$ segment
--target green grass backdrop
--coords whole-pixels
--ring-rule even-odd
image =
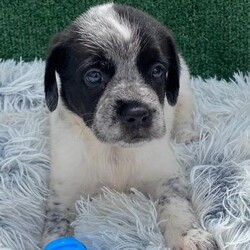
[[[191,69],[192,74],[205,77],[215,75],[222,77],[230,77],[236,70],[248,71],[250,63],[250,0],[120,0],[113,2],[125,3],[146,11],[165,24],[173,31],[179,47],[189,64]],[[0,58],[6,59],[13,58],[18,60],[21,58],[26,61],[34,60],[34,58],[45,58],[47,48],[51,35],[60,30],[72,21],[77,16],[91,6],[101,3],[106,2],[101,0],[10,0],[0,0]]]

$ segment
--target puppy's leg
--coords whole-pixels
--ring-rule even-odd
[[[64,190],[71,189],[68,184],[60,185],[60,189],[57,185],[56,189],[52,184],[47,206],[46,216],[43,233],[41,246],[44,246],[50,242],[60,237],[69,236],[73,233],[70,227],[70,223],[73,221],[75,212],[72,206],[73,206],[74,202],[67,203],[68,198],[66,193],[64,193]]]
[[[183,176],[179,174],[165,181],[166,182],[161,181],[156,184],[156,192],[155,194],[158,199],[157,202],[158,219],[165,238],[168,245],[171,249],[180,250],[214,250],[218,248],[211,234],[208,232],[202,229],[200,224],[197,219],[193,208],[189,199],[189,195],[187,182]]]
[[[86,177],[86,172],[83,156],[83,147],[80,139],[69,129],[63,127],[64,125],[63,121],[60,121],[57,129],[52,128],[52,138],[51,145],[52,143],[51,162],[50,185],[50,194],[48,198],[47,212],[42,241],[43,245],[59,237],[70,235],[71,231],[70,224],[75,216],[75,201],[80,198],[80,196],[85,194],[85,188],[88,184],[93,182],[90,178]]]
[[[175,118],[173,126],[173,135],[172,135],[176,140],[176,141],[180,143],[181,142],[188,143],[193,141],[198,140],[199,136],[198,131],[196,131],[194,124],[194,119],[193,115],[194,111],[194,104],[193,97],[190,84],[190,77],[188,68],[185,62],[181,56],[180,58],[181,71],[180,82],[180,87],[178,101],[176,105],[175,114]]]

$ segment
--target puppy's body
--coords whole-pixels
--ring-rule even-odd
[[[192,128],[192,97],[189,84],[189,74],[185,62],[175,51],[174,45],[168,33],[152,18],[131,8],[107,4],[90,9],[86,14],[80,17],[68,31],[55,39],[55,43],[47,63],[45,81],[46,100],[51,111],[55,110],[51,116],[51,194],[49,198],[47,218],[43,241],[45,243],[70,233],[69,224],[74,217],[74,202],[82,196],[92,196],[99,192],[101,187],[107,186],[126,193],[133,186],[158,201],[159,220],[162,220],[161,226],[168,244],[175,249],[215,249],[216,246],[210,234],[200,228],[189,200],[188,185],[170,145],[170,138],[172,134],[179,140],[183,140],[187,134],[182,132],[183,126]],[[78,73],[92,55],[104,57],[107,69],[97,65],[93,74],[87,70],[82,74]],[[147,32],[147,21],[152,23],[152,29],[161,41],[157,43]],[[76,80],[84,76],[84,87]],[[57,106],[58,95],[55,81],[59,85],[60,95]],[[106,80],[105,87],[101,90],[98,85]],[[53,75],[55,70],[58,74],[57,81]],[[101,73],[102,81],[97,81]]]

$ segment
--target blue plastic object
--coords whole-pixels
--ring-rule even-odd
[[[45,250],[87,250],[87,248],[79,241],[72,237],[66,237],[64,238],[60,238],[56,240],[53,241],[47,245],[44,249]]]

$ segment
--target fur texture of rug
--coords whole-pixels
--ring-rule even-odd
[[[172,143],[178,160],[185,170],[192,186],[192,200],[202,226],[213,234],[221,249],[234,250],[250,250],[250,76],[237,73],[228,81],[213,78],[205,80],[198,78],[192,78],[192,88],[194,92],[196,105],[195,116],[195,123],[200,132],[200,140],[188,145]],[[43,83],[44,61],[35,61],[31,63],[17,62],[10,60],[0,62],[0,250],[32,250],[37,249],[43,227],[49,171],[49,139],[48,112],[44,104]],[[84,242],[90,249],[103,250],[131,249],[144,250],[160,250],[167,249],[157,223],[157,215],[154,203],[135,189],[129,194],[123,194],[104,188],[101,195],[91,200],[81,200],[77,202],[78,216],[73,224],[76,238]]]

